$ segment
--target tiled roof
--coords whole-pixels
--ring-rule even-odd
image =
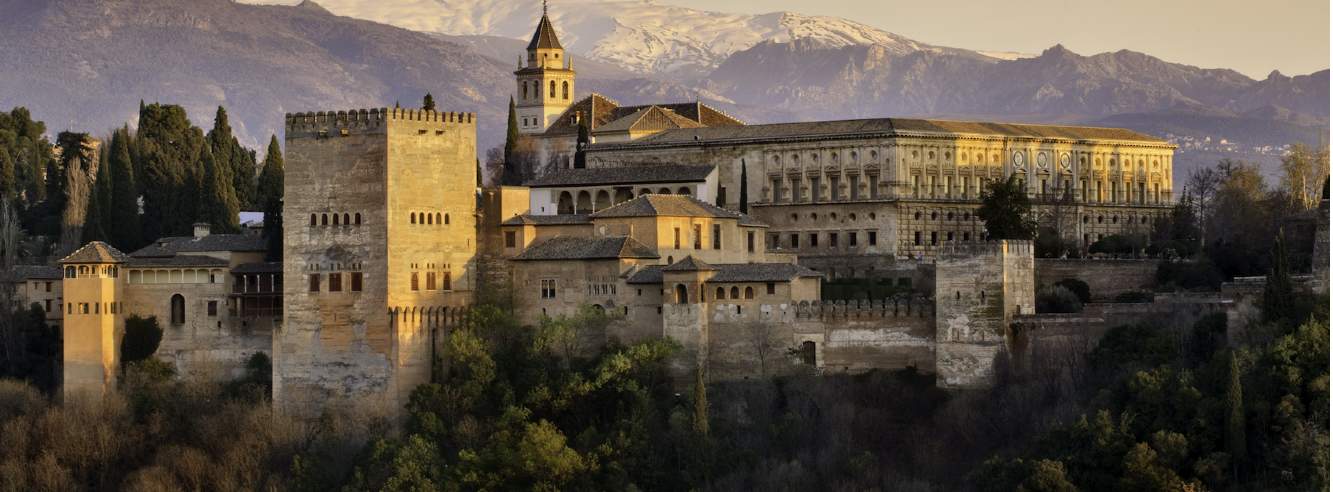
[[[661,284],[663,280],[663,276],[662,272],[663,266],[659,265],[646,265],[636,270],[626,278],[626,284]]]
[[[705,271],[715,271],[718,269],[704,261],[693,257],[692,255],[687,255],[686,257],[662,269],[663,272],[682,272]]]
[[[714,264],[710,266],[717,271],[708,282],[713,283],[776,282],[786,282],[799,278],[816,278],[822,276],[817,272],[795,264],[783,263],[756,263],[752,264]],[[629,275],[625,280],[627,284],[661,284],[663,280],[663,271],[667,268],[660,265],[650,265],[639,268]]]
[[[547,15],[543,13],[532,39],[527,47],[528,50],[541,49],[562,49],[554,28]]]
[[[528,213],[509,218],[500,224],[506,226],[529,225],[575,225],[592,224],[588,214],[534,215]]]
[[[596,93],[594,93],[570,105],[543,134],[548,136],[577,135],[578,124],[573,121],[573,115],[580,115],[584,118],[589,118],[589,129],[596,131],[604,130],[606,125],[643,110],[655,107],[666,110],[676,115],[705,126],[741,126],[745,123],[701,102],[622,106],[616,101]]]
[[[645,107],[639,110],[601,126],[595,131],[602,132],[631,131],[658,131],[683,128],[699,128],[704,125],[667,109],[654,105]]]
[[[571,260],[611,259],[630,258],[655,259],[659,256],[650,248],[627,236],[605,237],[575,237],[557,236],[533,245],[512,259],[524,261]]]
[[[712,283],[767,282],[784,282],[803,277],[822,277],[819,273],[799,265],[787,263],[753,263],[751,264],[718,264],[713,266],[719,271],[707,282]]]
[[[750,225],[761,225],[761,223],[740,213],[715,206],[686,195],[647,194],[621,203],[593,214],[592,218],[641,217],[663,216],[680,217],[704,217],[737,219],[744,223],[748,221]]]
[[[243,274],[260,273],[282,273],[282,262],[260,262],[258,263],[249,263],[238,265],[230,270],[233,273]]]
[[[713,171],[715,166],[691,165],[644,165],[644,166],[567,169],[556,171],[528,182],[527,186],[537,188],[548,187],[577,186],[678,182],[703,182]]]
[[[95,241],[87,244],[61,260],[60,263],[124,263],[128,258],[126,255],[110,245],[100,241]]]
[[[653,145],[717,141],[823,137],[845,135],[901,135],[924,134],[994,136],[1084,140],[1114,140],[1166,144],[1165,140],[1121,128],[1070,126],[896,118],[822,121],[740,126],[707,126],[702,128],[669,130],[631,142],[602,144],[606,146]]]
[[[61,271],[59,267],[44,265],[16,265],[12,268],[15,274],[14,278],[20,280],[39,280],[58,279],[62,278]]]
[[[216,252],[253,252],[266,251],[267,247],[265,239],[259,235],[229,234],[212,234],[201,238],[191,237],[171,237],[163,238],[150,245],[130,254],[135,257],[167,257],[185,253]]]
[[[154,267],[177,266],[204,266],[211,267],[228,266],[228,261],[216,257],[197,255],[178,255],[169,257],[131,257],[127,264],[132,267]]]

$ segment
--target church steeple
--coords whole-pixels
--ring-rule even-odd
[[[517,80],[516,106],[520,132],[526,134],[543,133],[572,103],[575,75],[572,65],[568,60],[549,16],[547,3],[543,1],[542,14],[532,38],[526,49],[527,53],[526,67],[521,63],[515,73]]]

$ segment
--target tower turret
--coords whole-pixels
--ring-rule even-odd
[[[95,397],[101,397],[114,388],[119,360],[119,346],[123,333],[119,271],[127,256],[104,242],[96,241],[84,246],[60,261],[63,271],[64,315],[63,328],[63,392],[66,397],[85,392]]]
[[[573,102],[575,72],[565,53],[547,13],[547,7],[543,2],[543,12],[533,36],[527,48],[526,67],[522,63],[515,72],[517,84],[516,111],[519,122],[519,132],[525,134],[536,134],[544,132]]]

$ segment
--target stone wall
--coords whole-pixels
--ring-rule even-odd
[[[1046,286],[1067,278],[1074,278],[1088,283],[1093,301],[1105,301],[1113,299],[1120,293],[1131,291],[1150,290],[1155,281],[1156,272],[1159,260],[1143,259],[1043,259],[1035,259],[1036,271],[1036,282],[1038,286]]]

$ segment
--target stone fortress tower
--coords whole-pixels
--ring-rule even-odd
[[[516,115],[518,119],[520,134],[539,134],[545,132],[569,107],[573,101],[575,77],[572,61],[566,57],[543,3],[543,13],[532,39],[526,49],[527,55],[526,66],[521,58],[515,74],[517,82]]]
[[[432,340],[446,324],[455,321],[473,296],[476,248],[476,122],[473,114],[395,108],[295,114],[286,116],[286,155],[284,255],[283,326],[273,336],[274,401],[280,410],[296,414],[317,413],[324,405],[347,401],[374,402],[392,410],[402,408],[413,388],[430,380]]]
[[[106,244],[99,241],[87,244],[60,261],[63,272],[64,307],[66,311],[63,321],[63,393],[66,398],[82,393],[92,397],[100,397],[115,389],[119,363],[119,349],[124,330],[124,323],[120,301],[120,267],[127,259],[123,254]]]

